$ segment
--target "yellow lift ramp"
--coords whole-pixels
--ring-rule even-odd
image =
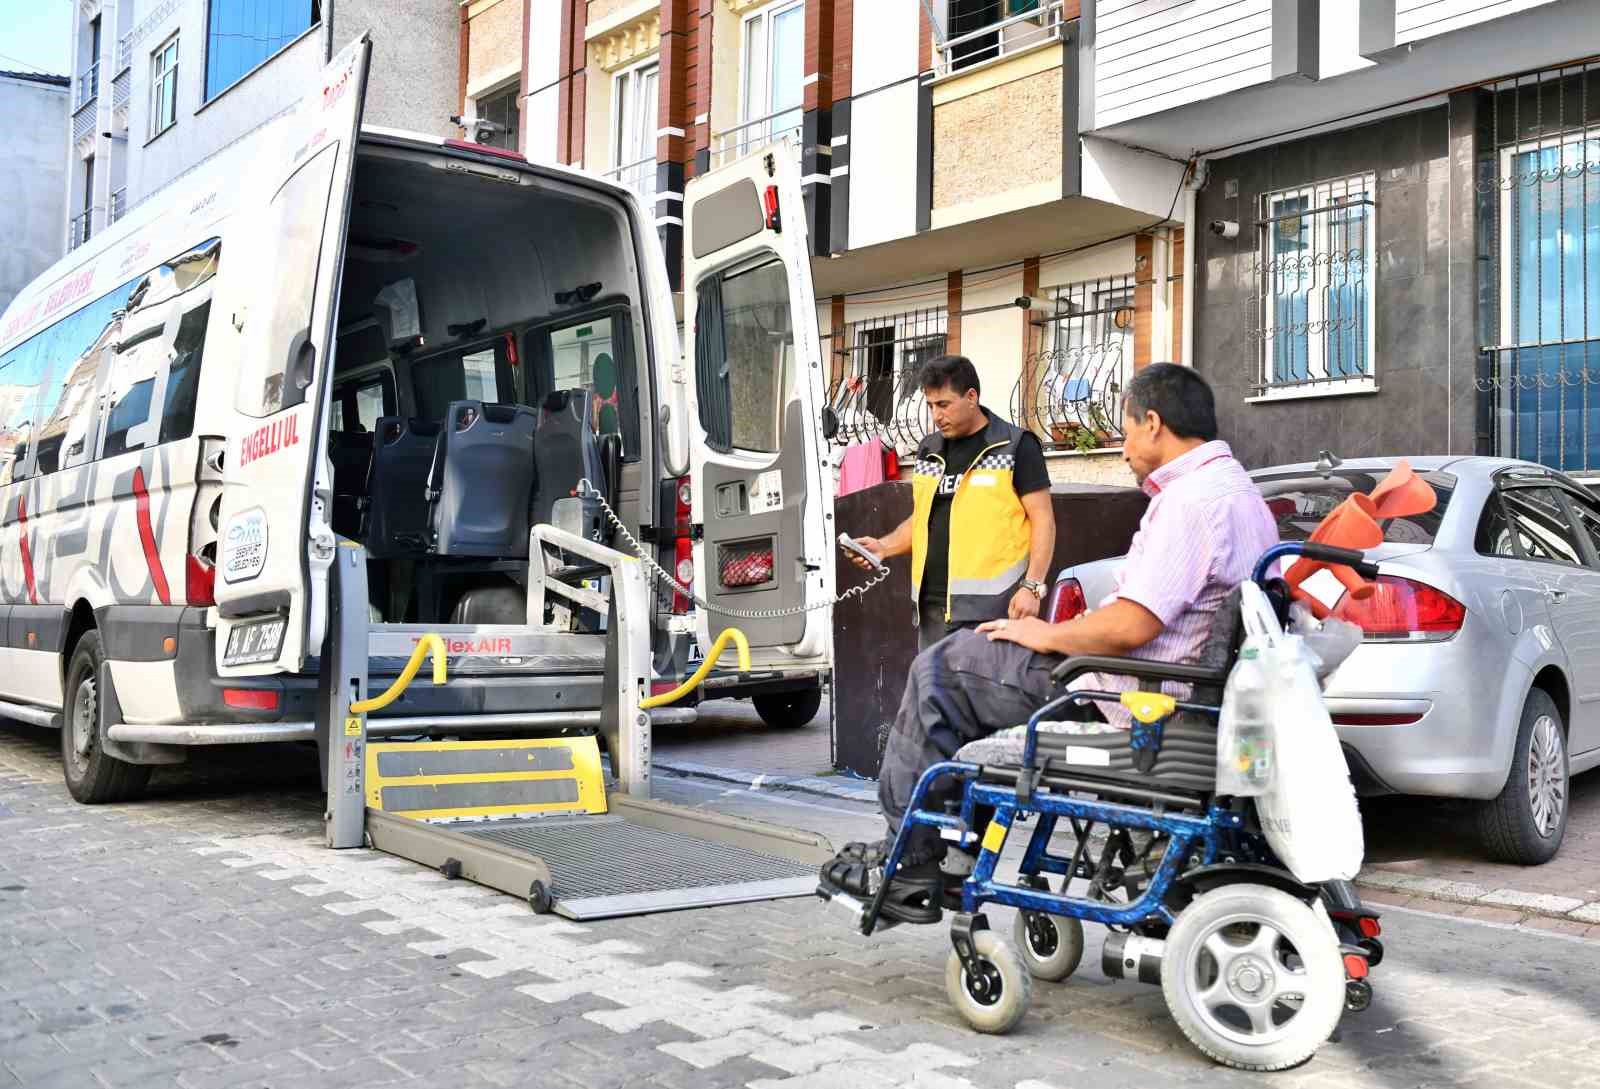
[[[319,708],[318,735],[326,760],[328,803],[325,824],[330,848],[372,847],[524,899],[535,909],[581,920],[814,894],[817,867],[834,854],[828,840],[811,832],[650,800],[650,711],[693,691],[731,642],[739,648],[741,671],[749,671],[748,645],[735,629],[724,632],[696,674],[673,692],[649,698],[648,588],[636,561],[616,551],[542,524],[530,540],[530,617],[545,617],[547,598],[560,603],[557,619],[581,607],[607,616],[605,693],[598,736],[578,725],[553,737],[367,742],[365,716],[397,699],[432,655],[434,684],[447,684],[444,643],[435,635],[421,638],[406,668],[386,693],[367,698],[365,657],[342,650],[367,647],[365,554],[358,546],[342,541],[330,591],[333,632],[324,705]],[[607,576],[607,593],[585,585],[598,573]],[[599,744],[602,739],[610,759],[610,783]]]

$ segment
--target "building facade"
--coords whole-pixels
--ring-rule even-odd
[[[440,134],[456,134],[458,45],[456,4],[451,0],[80,0],[75,4],[73,93],[66,189],[70,217],[66,225],[68,249],[82,243],[150,194],[281,113],[299,99],[336,50],[366,30],[372,34],[374,52],[367,99],[366,123]]]
[[[0,71],[0,107],[6,152],[0,159],[0,192],[7,194],[4,206],[0,208],[0,234],[7,242],[0,250],[0,313],[22,288],[63,255],[61,224],[65,223],[66,199],[64,183],[66,165],[60,153],[59,135],[69,117],[70,79],[66,76]]]

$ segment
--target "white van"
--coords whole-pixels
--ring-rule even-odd
[[[601,662],[561,654],[526,605],[529,530],[589,478],[655,559],[719,608],[810,611],[752,620],[719,615],[663,592],[652,638],[658,687],[669,687],[723,626],[739,625],[751,640],[755,674],[714,678],[722,694],[751,696],[771,723],[809,722],[830,660],[831,516],[818,424],[824,393],[796,162],[786,147],[756,155],[694,183],[685,199],[689,355],[680,358],[673,301],[652,215],[628,191],[593,176],[472,144],[360,128],[369,45],[365,37],[342,52],[300,106],[142,205],[31,284],[0,318],[0,715],[61,729],[67,784],[83,802],[128,797],[142,788],[152,764],[182,760],[186,744],[308,738],[328,617],[328,571],[341,535],[368,548],[374,689],[382,688],[423,630],[444,634],[453,666],[448,686],[417,686],[387,711],[420,732],[528,731],[601,706]],[[583,510],[588,534],[625,549],[602,512]]]

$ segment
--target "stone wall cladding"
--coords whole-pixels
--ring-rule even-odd
[[[520,66],[522,54],[522,5],[516,0],[503,0],[471,20],[468,84],[476,87],[479,80],[512,66]]]
[[[933,208],[947,208],[1060,176],[1061,169],[1062,115],[1060,71],[1052,69],[934,107],[934,157]]]

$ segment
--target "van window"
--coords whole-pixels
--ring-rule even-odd
[[[452,401],[471,399],[494,403],[516,403],[517,397],[512,367],[502,339],[489,343],[438,354],[414,363],[411,372],[418,416],[430,420],[442,420]]]
[[[162,367],[166,363],[167,347],[164,336],[159,335],[144,340],[116,354],[112,362],[107,401],[107,414],[102,452],[102,457],[111,457],[150,445],[153,438],[148,427],[154,390]]]
[[[209,300],[183,314],[174,340],[158,441],[165,443],[186,438],[193,433],[204,344],[211,305]]]
[[[96,386],[100,352],[94,349],[105,334],[115,312],[124,307],[136,281],[130,281],[35,334],[0,358],[0,485],[23,478],[29,470],[26,454],[35,437],[45,439],[45,426],[51,425],[43,472],[55,471],[60,462],[59,453],[74,420],[82,427],[81,413],[92,411],[93,398],[88,392]]]
[[[378,418],[398,414],[393,377],[388,371],[380,371],[359,380],[335,388],[332,410],[331,430],[341,432],[348,431],[375,432]]]
[[[759,452],[776,452],[779,448],[781,411],[786,397],[793,352],[793,335],[787,275],[781,261],[775,260],[732,275],[717,273],[699,285],[696,327],[696,365],[701,421],[712,447],[724,451],[734,448]]]
[[[625,456],[637,456],[638,433],[635,380],[625,335],[625,325],[621,317],[603,316],[556,329],[550,333],[553,390],[587,389],[593,392],[596,409],[595,430],[600,435],[616,434],[622,438]]]
[[[248,416],[265,417],[302,403],[319,361],[312,357],[311,326],[320,253],[338,144],[331,144],[303,166],[278,190],[264,217],[262,238],[277,241],[260,250],[252,275],[257,287],[245,313],[244,354],[239,371],[237,409]]]

